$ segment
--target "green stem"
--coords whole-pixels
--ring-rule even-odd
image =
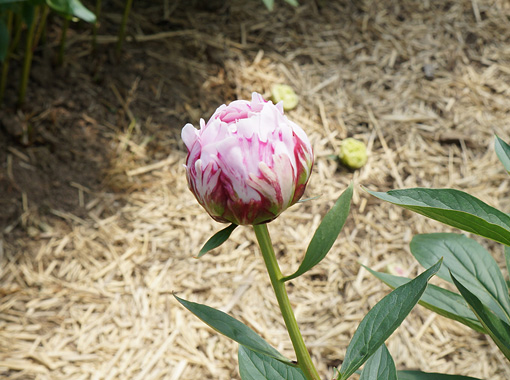
[[[99,20],[101,9],[101,0],[96,0],[95,13],[96,17],[96,21],[93,26],[92,46],[92,51],[96,52],[97,44],[97,33],[99,24]]]
[[[23,104],[25,99],[26,90],[28,82],[31,65],[32,61],[33,53],[33,39],[35,27],[35,20],[37,19],[39,11],[39,6],[36,6],[34,13],[34,20],[31,24],[27,33],[26,40],[25,50],[25,54],[22,73],[21,78],[20,88],[18,100],[18,104]]]
[[[132,0],[127,0],[124,10],[123,16],[119,32],[118,39],[116,47],[116,53],[117,57],[119,57],[124,39],[126,26],[130,11],[132,4]]]
[[[46,25],[47,17],[49,12],[49,8],[46,4],[42,4],[42,12],[35,35],[33,43],[33,47],[34,51],[35,49],[38,45],[40,39],[44,32]]]
[[[299,367],[303,372],[308,380],[320,380],[320,377],[312,361],[301,334],[287,294],[281,271],[277,261],[266,224],[262,224],[253,226],[261,251],[282,315],[296,354]]]

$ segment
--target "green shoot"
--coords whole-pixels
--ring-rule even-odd
[[[35,28],[35,21],[39,13],[39,6],[36,6],[34,10],[34,20],[29,27],[26,38],[25,49],[25,55],[24,59],[19,93],[18,102],[20,105],[24,103],[29,76],[33,55],[33,40]]]
[[[122,46],[125,36],[125,31],[132,3],[132,0],[127,0],[126,2],[119,32],[118,39],[116,47],[116,56],[119,57],[121,52]]]

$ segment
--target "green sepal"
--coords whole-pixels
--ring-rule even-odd
[[[204,245],[200,251],[196,258],[200,258],[206,253],[218,247],[222,244],[229,238],[231,234],[238,225],[232,223],[227,227],[214,234]]]

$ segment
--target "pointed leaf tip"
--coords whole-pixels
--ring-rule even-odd
[[[328,253],[341,231],[347,219],[350,209],[351,201],[353,193],[353,184],[351,183],[347,189],[342,193],[334,205],[324,217],[316,231],[308,247],[303,260],[296,272],[284,278],[283,281],[288,281],[297,277],[305,273],[319,263]]]
[[[205,244],[200,251],[196,258],[200,258],[206,253],[218,247],[222,244],[229,238],[231,234],[238,225],[232,224],[227,227],[221,230],[212,236]]]
[[[289,366],[295,366],[295,364],[281,354],[254,331],[243,323],[227,314],[221,311],[205,305],[185,300],[173,294],[178,302],[209,326],[218,332],[243,345],[254,351],[271,357]]]
[[[497,136],[496,135],[495,144],[495,151],[499,159],[503,165],[506,170],[506,171],[510,173],[510,145],[508,144]]]
[[[359,325],[347,349],[344,361],[341,366],[339,380],[346,380],[374,353],[399,326],[419,300],[426,288],[430,278],[437,273],[442,263],[442,259],[411,281],[397,288],[380,301],[368,312]]]

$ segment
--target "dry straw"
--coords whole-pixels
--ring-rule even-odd
[[[321,197],[293,207],[269,225],[284,272],[294,270],[321,217],[351,181],[376,190],[419,186],[463,188],[493,205],[509,210],[509,178],[498,163],[492,147],[494,133],[510,141],[510,45],[510,5],[506,0],[420,1],[305,1],[295,10],[280,3],[276,12],[267,14],[259,2],[227,1],[231,23],[221,24],[218,33],[208,33],[208,27],[217,21],[213,13],[199,12],[191,16],[186,33],[151,39],[171,48],[183,39],[193,39],[198,47],[223,53],[224,69],[211,76],[202,60],[181,61],[189,70],[205,79],[199,93],[213,100],[184,99],[178,110],[160,108],[161,112],[194,122],[214,109],[197,109],[197,105],[250,97],[252,90],[268,94],[273,83],[291,84],[302,101],[288,116],[308,131],[315,149],[316,163],[306,196]],[[131,135],[115,135],[117,151],[110,177],[116,189],[94,194],[84,206],[89,215],[84,218],[55,210],[50,229],[33,231],[30,240],[6,240],[0,247],[0,377],[7,379],[174,380],[237,379],[236,344],[218,335],[177,304],[171,293],[228,311],[254,329],[285,354],[293,355],[251,229],[239,228],[224,246],[198,260],[193,259],[206,239],[221,228],[198,205],[186,185],[183,164],[185,157],[182,143],[175,138],[165,142],[174,149],[167,158],[157,159],[148,155],[143,134],[134,128]],[[439,224],[368,197],[358,188],[347,225],[328,257],[310,273],[290,283],[289,293],[305,338],[324,378],[333,378],[332,367],[340,364],[351,336],[364,314],[389,290],[360,267],[360,262],[378,270],[397,262],[413,277],[420,271],[408,252],[408,244],[413,234],[449,230]],[[493,380],[510,379],[510,367],[490,339],[418,306],[387,343],[399,368],[462,374]],[[368,143],[369,163],[359,171],[349,172],[330,157],[348,135]],[[495,258],[502,264],[501,248],[490,245]],[[28,208],[23,220],[29,227],[35,218]],[[154,59],[169,59],[154,53]],[[131,103],[118,104],[129,109]]]

